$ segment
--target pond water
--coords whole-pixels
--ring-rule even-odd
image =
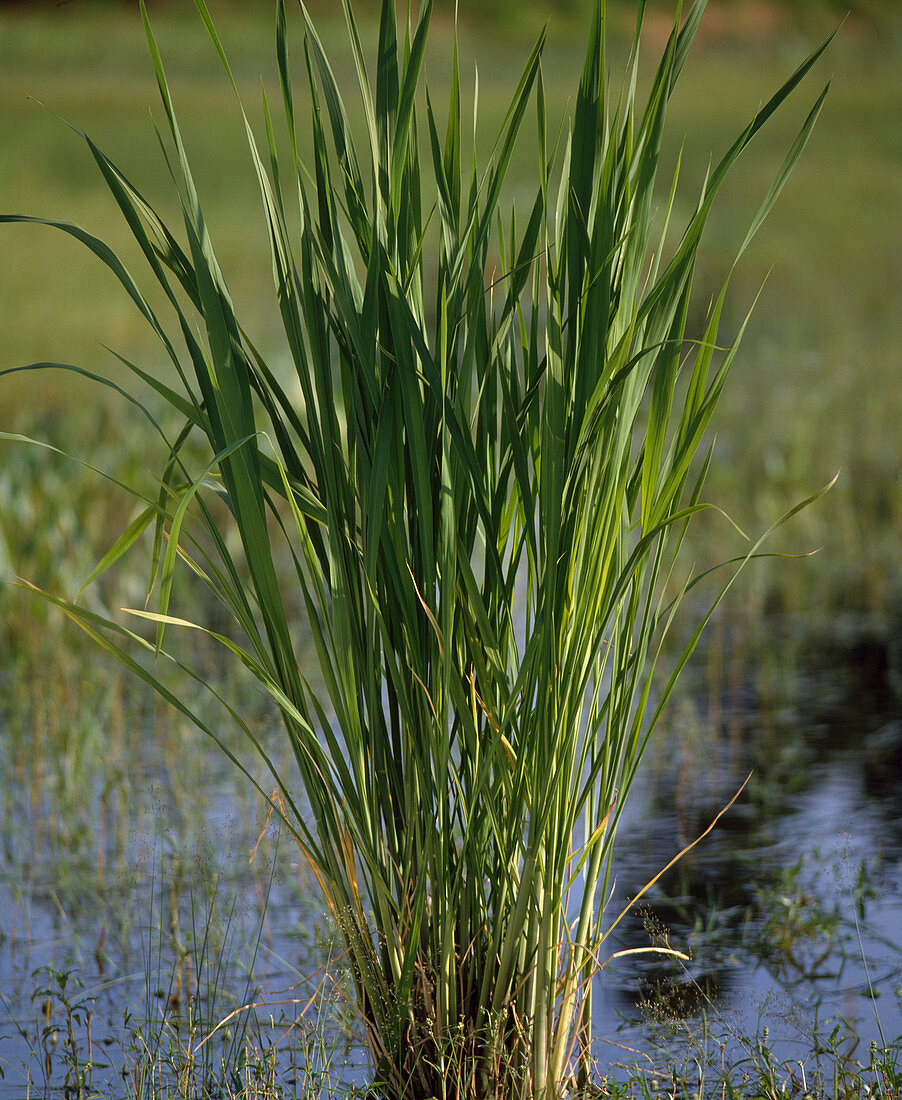
[[[750,772],[750,783],[716,828],[643,898],[623,933],[631,947],[666,934],[669,944],[692,953],[688,964],[663,965],[653,956],[630,960],[604,988],[608,1011],[623,1018],[630,1046],[645,1050],[650,1034],[684,1048],[698,1037],[701,1019],[734,1061],[755,1045],[766,1027],[775,1058],[804,1058],[840,1024],[844,1052],[867,1064],[868,1047],[902,1037],[902,733],[898,635],[880,636],[866,628],[842,642],[834,638],[798,668],[792,698],[767,703],[746,685],[718,703],[719,726],[700,722],[697,708],[684,708],[691,751],[681,753],[677,737],[658,749],[657,770],[651,769],[621,845],[620,863],[635,884],[658,873],[661,851],[679,847],[699,834]]]
[[[729,630],[716,634],[650,753],[623,822],[612,916],[681,848],[700,835],[751,772],[751,780],[715,829],[650,889],[610,938],[611,951],[664,942],[691,955],[687,963],[662,962],[661,955],[630,955],[610,963],[597,980],[595,1036],[601,1066],[641,1065],[644,1051],[670,1049],[676,1058],[694,1058],[706,1042],[735,1059],[764,1032],[778,1059],[802,1058],[840,1022],[843,1048],[866,1062],[868,1045],[902,1036],[902,705],[899,632],[857,622],[822,643],[783,647],[772,629],[766,651],[776,657],[731,665]],[[95,1063],[92,1084],[103,1095],[123,1095],[127,1076],[151,1043],[160,1074],[210,1031],[209,1021],[229,1021],[202,1048],[209,1070],[242,1047],[280,1048],[278,1070],[287,1082],[331,1049],[333,1079],[365,1081],[365,1058],[339,993],[319,969],[332,950],[330,925],[302,860],[263,818],[250,790],[236,784],[228,766],[186,730],[174,746],[171,717],[141,717],[141,778],[79,773],[70,759],[56,770],[50,797],[22,781],[14,751],[16,730],[5,731],[0,876],[0,1098],[42,1094],[72,1085],[88,1058]],[[78,836],[64,830],[53,799],[85,783],[66,812],[77,820],[79,803],[94,803]],[[316,1031],[317,1010],[331,1020],[329,1033]],[[291,1025],[303,1008],[310,1026]]]

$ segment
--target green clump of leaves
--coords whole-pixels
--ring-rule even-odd
[[[704,614],[654,691],[658,658],[681,602],[699,578],[677,566],[685,528],[704,505],[705,435],[743,333],[722,344],[719,328],[728,285],[716,292],[700,333],[688,333],[696,254],[713,201],[735,161],[821,55],[818,48],[760,110],[708,176],[686,224],[671,237],[676,171],[658,224],[656,186],[667,106],[706,8],[702,0],[677,19],[643,102],[639,92],[640,2],[633,50],[622,89],[612,91],[607,70],[604,2],[595,3],[572,117],[556,138],[545,115],[541,35],[528,57],[487,163],[466,156],[456,44],[446,110],[439,114],[422,77],[432,0],[400,28],[392,0],[382,4],[373,74],[350,3],[344,5],[358,81],[363,140],[304,3],[304,110],[291,75],[286,11],[278,0],[277,53],[284,131],[279,135],[265,95],[263,147],[244,116],[269,242],[288,371],[266,360],[237,316],[205,219],[162,64],[145,12],[146,33],[168,125],[166,151],[184,215],[180,238],[90,138],[84,138],[176,319],[174,336],[120,259],[101,241],[69,223],[50,222],[88,246],[110,268],[158,336],[178,379],[177,388],[133,363],[128,366],[184,424],[171,438],[144,408],[167,447],[157,493],[133,492],[141,508],[87,580],[92,583],[153,530],[152,604],[131,614],[153,627],[151,637],[77,601],[46,595],[90,635],[243,763],[149,659],[169,657],[197,679],[203,676],[167,646],[174,629],[202,630],[248,668],[279,710],[297,771],[278,766],[249,719],[221,700],[271,772],[276,802],[315,875],[342,934],[379,1087],[388,1096],[554,1096],[590,1076],[591,991],[614,923],[604,914],[616,829],[648,740],[711,611]],[[502,214],[505,176],[530,109],[535,109],[538,169],[527,205]],[[221,627],[175,614],[176,568],[188,568],[223,610]],[[814,126],[826,88],[803,123],[736,256],[737,261],[772,206]],[[233,85],[229,64],[203,0],[195,4]],[[318,651],[319,683],[298,662],[307,637]],[[312,155],[302,156],[297,127],[303,115],[311,127]],[[760,543],[732,564],[713,605]],[[188,452],[199,437],[208,448],[200,464]]]

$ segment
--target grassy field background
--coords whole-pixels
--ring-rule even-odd
[[[898,434],[902,263],[899,240],[902,181],[900,19],[878,4],[867,18],[853,14],[817,69],[816,79],[752,147],[716,208],[698,284],[700,316],[817,87],[832,77],[832,90],[809,149],[740,269],[730,300],[735,325],[763,284],[761,297],[720,413],[714,475],[709,494],[749,530],[759,530],[784,509],[841,473],[835,490],[781,537],[780,549],[823,551],[808,564],[762,563],[744,590],[750,605],[813,612],[840,609],[887,613],[902,593],[896,555],[902,529],[902,447]],[[141,261],[83,143],[61,120],[85,130],[159,207],[177,221],[177,206],[149,119],[159,102],[139,20],[133,6],[73,4],[0,8],[0,201],[3,210],[69,219],[100,235],[120,251],[146,288]],[[152,15],[222,265],[248,329],[277,364],[280,354],[266,243],[253,178],[234,100],[190,4],[155,5]],[[119,379],[122,373],[105,345],[146,367],[161,365],[154,338],[106,270],[74,242],[44,227],[4,226],[0,256],[0,369],[46,360],[68,362]],[[836,23],[829,4],[788,5],[794,12],[756,1],[713,4],[671,109],[669,159],[683,147],[682,211],[688,211],[709,160],[719,155],[765,96]],[[139,422],[123,403],[62,372],[12,375],[0,380],[0,416],[4,430],[39,430],[57,440],[96,440],[102,415],[104,444],[143,454]],[[481,139],[490,137],[540,19],[536,4],[511,19],[462,19],[461,46],[465,75],[478,66]],[[273,21],[269,5],[219,3],[212,8],[252,114],[258,114],[260,79],[274,92]],[[555,112],[566,112],[579,62],[584,4],[573,2],[550,17],[545,66],[546,92]],[[452,37],[450,16],[437,13],[429,56],[433,96],[442,101]],[[322,33],[348,83],[353,79],[342,20],[329,5],[319,5]],[[647,20],[646,48],[649,61],[665,41],[668,16],[658,5]],[[16,517],[3,519],[8,564],[25,573]],[[615,81],[631,18],[626,6],[613,9]],[[527,130],[512,179],[532,187],[534,146]],[[301,19],[294,18],[294,60],[301,65]],[[710,531],[714,559],[727,528]],[[4,463],[23,461],[5,446]],[[375,17],[363,16],[371,35]]]

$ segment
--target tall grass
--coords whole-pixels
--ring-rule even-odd
[[[191,710],[160,669],[173,629],[205,630],[249,669],[280,710],[298,774],[278,769],[253,727],[221,699],[270,768],[277,803],[312,869],[343,936],[378,1083],[387,1096],[552,1096],[588,1078],[592,988],[612,922],[604,913],[617,826],[647,742],[708,617],[704,614],[665,677],[652,681],[664,640],[694,576],[676,563],[686,526],[703,505],[706,432],[742,335],[718,345],[726,284],[715,293],[701,333],[687,333],[697,248],[714,198],[733,163],[823,52],[818,48],[762,108],[709,175],[686,226],[670,232],[676,176],[657,219],[659,155],[667,105],[706,6],[699,0],[674,28],[643,103],[639,95],[640,3],[633,54],[620,91],[607,84],[604,0],[596,4],[571,121],[558,136],[548,131],[539,39],[528,58],[486,166],[467,158],[456,47],[446,112],[421,87],[432,0],[400,28],[392,2],[383,2],[373,81],[350,3],[344,3],[366,133],[358,148],[343,95],[305,6],[302,68],[308,101],[297,111],[283,0],[277,0],[277,53],[285,133],[278,135],[267,98],[262,148],[245,116],[250,154],[257,174],[291,376],[284,377],[258,352],[237,316],[203,216],[158,49],[144,17],[169,135],[163,147],[180,194],[183,242],[89,137],[84,138],[172,310],[174,336],[121,262],[101,241],[70,223],[50,222],[85,244],[111,269],[158,336],[181,381],[177,391],[136,364],[127,364],[185,424],[168,446],[157,496],[133,490],[141,510],[88,579],[93,583],[153,528],[152,608],[131,613],[153,625],[152,638],[78,602],[43,593],[182,712]],[[539,161],[530,204],[507,215],[500,206],[510,154],[534,110]],[[227,631],[177,616],[173,599],[176,570],[188,568],[227,613]],[[746,249],[804,147],[827,89],[808,114],[736,257]],[[299,639],[309,633],[318,651],[322,688],[298,665]],[[233,87],[235,83],[204,0],[195,3]],[[299,115],[312,127],[313,157],[304,163],[296,140]],[[198,470],[187,453],[200,436],[209,454]]]

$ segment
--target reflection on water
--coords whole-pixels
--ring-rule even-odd
[[[701,692],[690,710],[677,708],[666,743],[657,746],[638,805],[631,806],[629,827],[621,838],[619,861],[623,897],[634,895],[661,868],[661,853],[673,852],[699,834],[751,772],[744,795],[708,837],[659,880],[629,917],[622,939],[632,947],[658,940],[692,952],[689,964],[661,963],[662,956],[632,957],[604,982],[606,1009],[624,1020],[618,1037],[640,1048],[649,1025],[659,1027],[705,1013],[706,1023],[728,1046],[767,1028],[776,1053],[788,1059],[811,1047],[813,1032],[839,1020],[859,1041],[865,1063],[869,1042],[883,1043],[902,1035],[902,695],[900,691],[899,636],[864,632],[847,644],[832,640],[799,660],[791,700],[778,708],[761,706],[749,684],[735,685],[730,698],[716,700],[720,723],[699,733],[698,711],[711,706]],[[688,769],[681,742],[696,739]]]
[[[741,798],[707,838],[656,883],[611,938],[611,951],[657,942],[689,952],[689,963],[633,955],[610,963],[597,982],[595,1031],[600,1062],[629,1062],[652,1042],[681,1044],[701,1020],[728,1047],[767,1028],[777,1056],[810,1048],[814,1030],[838,1019],[864,1046],[902,1035],[902,707],[898,635],[857,632],[848,643],[833,640],[797,662],[790,690],[776,699],[754,678],[704,684],[675,704],[623,819],[616,889],[608,910],[616,914],[677,850],[699,835],[751,772]],[[201,1013],[207,1021],[231,1019],[208,1043],[211,1060],[236,1056],[250,1020],[273,1021],[269,1033],[283,1041],[300,1006],[310,1005],[309,1021],[326,998],[341,1017],[342,1004],[318,969],[330,950],[330,925],[297,853],[269,827],[252,862],[248,861],[266,818],[215,753],[188,740],[172,763],[153,738],[144,738],[146,795],[130,794],[131,826],[126,838],[97,819],[99,856],[74,866],[58,829],[45,827],[53,806],[9,786],[4,796],[0,904],[0,1068],[0,1096],[19,1096],[25,1071],[41,1090],[48,1071],[59,1086],[66,1071],[65,1006],[83,1006],[80,1027],[90,1006],[94,1061],[110,1066],[93,1077],[115,1081],[134,1054],[122,1050],[124,1013],[149,1036],[171,1027],[170,1042]],[[290,1061],[322,1049],[295,1028],[281,1069],[287,1081],[302,1071]],[[346,1019],[327,1037],[347,1042],[348,1075],[361,1079],[362,1052]],[[106,798],[96,776],[85,797]]]

